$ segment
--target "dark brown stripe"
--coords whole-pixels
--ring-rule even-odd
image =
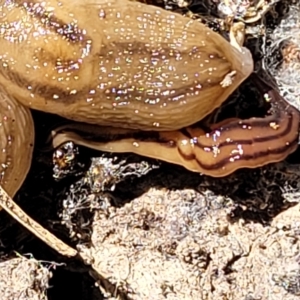
[[[54,16],[52,12],[47,12],[41,3],[33,1],[27,2],[20,0],[15,0],[15,2],[19,7],[14,9],[25,9],[29,15],[33,16],[40,21],[41,25],[46,27],[53,31],[67,41],[73,44],[78,44],[82,51],[89,52],[91,47],[90,43],[91,38],[84,33],[76,24],[66,23]],[[60,95],[59,101],[66,100],[70,102],[73,102],[80,97],[88,95],[89,89],[87,88],[75,94],[69,94],[69,92],[61,89],[49,84],[45,85],[40,82],[33,82],[16,71],[10,70],[9,66],[4,68],[1,63],[0,68],[0,74],[8,80],[13,82],[22,89],[27,89],[28,86],[32,86],[37,87],[31,91],[33,93],[43,97],[45,100],[49,100],[53,99],[53,95]],[[45,59],[53,63],[53,68],[59,71],[63,69],[65,71],[70,71],[74,70],[75,65],[78,65],[78,58],[76,61],[72,60],[59,60],[59,57],[54,56],[51,52],[44,53]],[[46,51],[46,47],[42,50]]]
[[[30,90],[33,94],[38,95],[45,99],[45,101],[66,101],[70,103],[74,103],[79,98],[84,95],[85,97],[90,89],[86,89],[79,91],[75,94],[70,94],[70,92],[61,89],[50,85],[43,85],[39,82],[34,82],[26,78],[19,73],[14,71],[11,71],[9,67],[4,67],[0,63],[0,74],[7,80],[12,82],[20,88],[26,90],[30,86],[35,86],[34,90]],[[59,95],[59,99],[53,99],[53,95]]]
[[[294,149],[298,142],[298,137],[292,141],[289,145],[286,145],[282,147],[271,150],[262,151],[256,152],[250,155],[250,154],[241,156],[241,158],[237,160],[238,164],[242,166],[236,167],[231,173],[236,169],[243,167],[247,168],[247,165],[244,166],[240,163],[244,161],[254,160],[260,157],[267,157],[268,155],[277,154],[282,154],[286,152],[287,153],[286,157],[291,151],[287,151],[288,148]],[[213,170],[217,170],[225,166],[226,165],[228,165],[233,164],[227,160],[231,157],[227,157],[219,161],[212,165],[204,164],[195,157],[194,158],[200,167],[204,170],[210,171]],[[208,174],[209,176],[209,171]]]
[[[31,0],[30,2],[26,2],[19,0],[14,1],[19,4],[20,7],[24,7],[27,12],[31,15],[33,15],[39,20],[41,24],[52,30],[70,42],[75,43],[91,40],[76,24],[68,23],[68,24],[59,19],[51,12],[47,12],[40,2],[36,2]]]
[[[0,74],[8,80],[13,82],[19,87],[26,90],[28,86],[34,85],[36,87],[31,92],[34,94],[38,95],[48,101],[52,100],[57,102],[64,101],[70,103],[74,103],[79,99],[83,99],[88,98],[91,87],[82,88],[81,90],[77,90],[76,94],[70,94],[70,92],[53,85],[49,84],[45,85],[37,81],[33,82],[18,72],[16,71],[12,71],[8,66],[4,67],[0,63]],[[183,86],[173,90],[174,93],[168,98],[176,99],[177,96],[184,95],[187,99],[187,93],[191,91],[197,84],[194,83],[189,85]],[[111,102],[116,101],[115,98],[119,98],[123,95],[118,93],[121,89],[117,86],[111,86],[107,88],[111,91],[108,95],[112,98]],[[147,86],[143,93],[136,90],[130,93],[131,98],[133,99],[144,95],[148,99],[152,99],[152,97],[146,94]],[[74,63],[73,61],[61,61],[61,66],[57,67],[57,69],[62,68],[69,68],[70,72]],[[119,49],[125,48],[127,46],[122,43],[115,43],[115,47]],[[217,83],[213,82],[202,85],[202,89],[209,87]],[[162,95],[168,88],[164,89],[160,89],[160,92],[162,99],[167,97]],[[52,95],[57,95],[60,97],[54,100]],[[103,97],[103,101],[105,101],[105,96],[108,96],[102,92]],[[158,97],[154,94],[153,99],[155,99]],[[122,99],[118,100],[122,102]]]
[[[218,144],[218,148],[222,149],[221,148],[229,145],[238,144],[236,143],[243,145],[250,145],[254,143],[262,143],[274,140],[289,134],[291,130],[293,122],[293,116],[291,115],[290,114],[288,123],[285,129],[281,133],[263,137],[259,137],[251,139],[244,138],[246,139],[240,140],[234,139],[234,134],[233,135],[233,140],[229,142],[225,141]],[[270,121],[271,122],[275,122],[280,123],[279,119],[284,118],[281,113],[277,118],[272,119],[272,121],[266,119],[265,121],[261,120],[262,121],[258,121],[252,120],[253,124],[249,120],[247,126],[251,126],[253,128],[263,128],[269,126]],[[222,131],[230,132],[230,131],[234,133],[234,131],[236,129],[244,125],[245,125],[244,121],[242,124],[232,124],[232,126],[228,125],[228,127],[225,126],[219,130],[222,136]],[[203,144],[198,141],[195,145],[196,146],[200,148],[204,148],[211,147],[211,146]],[[210,133],[211,137],[214,134]],[[245,133],[246,135],[246,130]]]

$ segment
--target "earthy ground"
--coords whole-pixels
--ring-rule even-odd
[[[70,259],[61,256],[37,239],[2,210],[0,218],[0,299],[47,299],[52,300],[67,299],[93,300],[104,299],[228,299],[233,300],[248,299],[300,299],[299,237],[300,229],[300,163],[298,150],[284,162],[253,170],[241,170],[223,179],[216,179],[191,173],[179,167],[130,155],[103,155],[80,147],[73,161],[74,165],[68,168],[65,177],[57,173],[61,179],[56,181],[53,177],[52,153],[42,151],[45,144],[47,132],[60,122],[59,118],[34,112],[37,133],[35,153],[31,171],[25,183],[15,199],[29,215],[67,243],[79,249],[80,256]],[[276,59],[285,62],[279,67],[269,68],[280,84],[282,93],[299,108],[299,75],[300,55],[296,45],[300,45],[299,14],[296,6],[269,32],[268,51],[267,68],[272,64],[284,37],[289,38],[295,45]],[[257,111],[247,82],[241,89],[237,102],[227,104],[237,106],[237,113]]]

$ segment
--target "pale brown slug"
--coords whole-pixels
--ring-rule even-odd
[[[16,0],[5,2],[2,6],[0,29],[0,82],[8,92],[24,105],[36,109],[61,115],[70,119],[99,125],[146,130],[173,130],[182,128],[198,121],[218,107],[253,70],[253,62],[250,52],[246,49],[239,50],[233,47],[222,37],[198,22],[174,13],[140,3],[123,0],[49,1],[29,1]]]
[[[299,112],[289,105],[273,89],[267,90],[274,107],[271,115],[263,119],[236,120],[224,123],[210,133],[205,134],[187,127],[202,119],[223,103],[228,97],[253,71],[253,61],[249,50],[233,46],[222,37],[197,21],[152,6],[125,0],[50,0],[46,1],[0,0],[0,84],[8,96],[4,96],[1,109],[5,114],[8,107],[13,107],[11,111],[20,122],[18,129],[6,127],[12,134],[3,133],[3,138],[10,136],[8,146],[2,144],[2,150],[8,154],[2,157],[2,186],[13,196],[25,177],[30,163],[33,132],[31,117],[26,107],[60,115],[72,120],[109,127],[101,130],[105,133],[114,131],[116,140],[94,146],[106,151],[125,152],[129,151],[183,165],[190,170],[217,177],[229,174],[238,168],[247,167],[252,168],[283,159],[296,148],[299,123]],[[26,151],[26,160],[22,155],[17,157],[18,151]],[[74,134],[75,142],[81,139]],[[17,161],[19,170],[15,171]],[[94,143],[89,140],[89,147]]]

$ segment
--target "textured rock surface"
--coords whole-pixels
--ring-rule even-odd
[[[50,285],[48,283],[51,276],[51,272],[46,268],[42,266],[39,262],[33,259],[28,259],[21,257],[0,262],[0,299],[7,300],[23,299],[30,300],[47,300],[46,291]]]
[[[234,206],[233,201],[227,200],[226,208],[205,210],[206,194],[202,195],[191,190],[168,191],[152,189],[144,195],[117,209],[111,209],[108,214],[97,212],[93,225],[92,248],[83,248],[84,257],[91,262],[94,270],[93,275],[108,297],[119,291],[123,300],[126,295],[133,299],[268,299],[271,294],[273,299],[298,299],[300,292],[299,253],[300,243],[298,236],[300,225],[300,205],[298,204],[277,215],[268,226],[252,221],[246,222],[242,219],[232,223],[228,218],[230,211]]]

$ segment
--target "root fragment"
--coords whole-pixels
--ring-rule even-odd
[[[4,209],[14,218],[32,233],[43,241],[52,248],[61,254],[69,257],[77,255],[77,251],[63,242],[35,221],[24,212],[13,200],[0,185],[0,205]]]

